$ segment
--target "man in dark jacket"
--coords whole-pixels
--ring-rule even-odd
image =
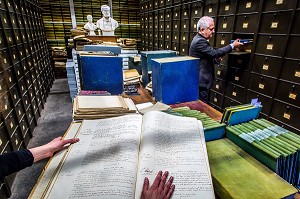
[[[243,44],[239,42],[239,39],[235,40],[232,44],[226,46],[218,49],[215,49],[211,47],[208,41],[213,36],[214,32],[214,21],[211,17],[205,16],[199,20],[197,24],[197,29],[198,33],[193,39],[189,51],[189,55],[195,57],[200,58],[199,67],[199,99],[207,103],[208,99],[208,90],[212,87],[214,76],[214,62],[219,62],[222,56],[223,56],[227,53],[231,52],[234,48],[243,45]]]

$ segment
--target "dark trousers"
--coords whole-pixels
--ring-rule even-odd
[[[204,101],[202,102],[208,103],[208,89],[205,87],[199,87],[199,100]]]

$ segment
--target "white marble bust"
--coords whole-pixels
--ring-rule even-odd
[[[93,23],[93,19],[92,15],[87,15],[87,18],[88,22],[84,25],[84,29],[88,30],[90,32],[87,34],[91,36],[96,35],[95,31],[97,28],[97,26]]]
[[[97,21],[97,26],[101,31],[103,36],[114,36],[114,30],[119,26],[118,22],[111,17],[110,16],[110,7],[106,5],[102,5],[104,6],[101,6],[101,11],[103,15],[103,17]]]

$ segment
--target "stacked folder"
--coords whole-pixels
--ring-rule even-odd
[[[74,99],[73,110],[73,119],[75,120],[92,119],[100,119],[120,116],[128,114],[136,113],[137,111],[136,107],[132,100],[128,98],[124,98],[120,96],[99,96],[95,95],[87,96],[83,96],[79,95]]]
[[[226,127],[226,136],[243,149],[249,153],[268,167],[288,182],[294,186],[299,187],[300,183],[299,160],[300,136],[287,130],[264,119],[256,119],[251,121],[244,123]]]
[[[224,123],[220,124],[220,123],[214,120],[205,114],[197,110],[191,110],[189,107],[185,106],[186,107],[181,107],[170,109],[163,112],[165,112],[176,115],[187,117],[193,117],[201,121],[203,125],[205,137],[206,142],[207,141],[209,141],[222,138],[223,137],[224,137],[225,128],[225,124]]]
[[[123,77],[124,85],[133,84],[139,84],[140,82],[141,75],[139,75],[138,71],[135,69],[129,69],[131,70],[127,70],[123,71]]]

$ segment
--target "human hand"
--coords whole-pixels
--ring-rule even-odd
[[[79,138],[75,138],[69,139],[64,140],[62,137],[57,137],[50,142],[44,145],[30,149],[29,150],[32,154],[34,158],[34,162],[36,162],[45,158],[51,157],[53,156],[55,152],[62,150],[67,144],[71,144],[75,143],[79,141]]]
[[[240,39],[236,39],[232,44],[234,47],[235,48],[239,47],[243,45],[244,44],[240,42]]]
[[[149,179],[146,177],[145,176],[143,188],[141,196],[141,199],[167,199],[171,198],[172,195],[175,188],[175,185],[172,185],[173,179],[174,179],[173,176],[170,177],[166,185],[165,184],[166,181],[168,176],[168,171],[165,171],[163,175],[161,174],[164,172],[160,171],[159,171],[152,185],[149,190]]]

